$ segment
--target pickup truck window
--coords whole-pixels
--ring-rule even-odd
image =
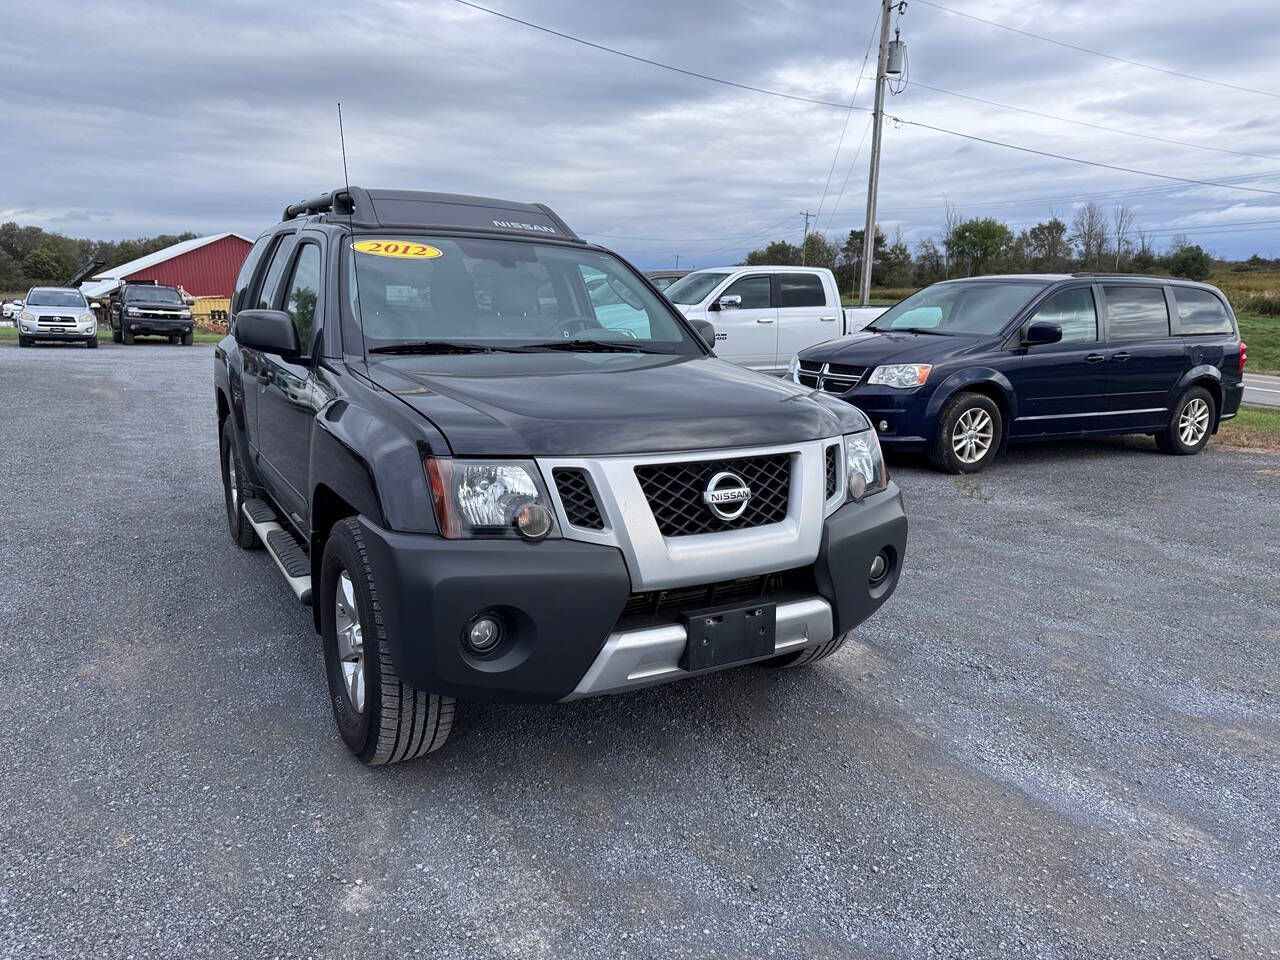
[[[780,296],[780,308],[820,306],[826,305],[826,295],[821,278],[814,274],[778,273]]]
[[[996,335],[1037,294],[1047,286],[1048,282],[951,281],[933,285],[918,292],[900,302],[870,324],[866,329],[874,331],[903,330],[951,335]]]
[[[728,273],[692,273],[671,284],[664,292],[668,299],[677,304],[687,305],[699,303],[721,282],[727,277]]]
[[[740,296],[742,299],[740,309],[756,309],[769,308],[771,304],[771,281],[769,275],[753,275],[740,278],[723,291],[720,297],[731,296]]]
[[[127,286],[124,293],[124,300],[128,302],[142,302],[183,306],[183,301],[180,294],[174,288],[147,285]]]
[[[369,351],[437,341],[536,349],[576,341],[608,341],[648,352],[699,354],[700,348],[661,299],[616,258],[604,252],[516,240],[414,236],[404,247],[416,255],[361,251],[348,244],[347,269],[355,294],[354,305]]]

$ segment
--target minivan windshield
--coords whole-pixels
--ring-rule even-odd
[[[718,284],[727,277],[727,273],[704,272],[689,274],[673,283],[663,291],[665,296],[674,303],[685,305],[700,303],[711,291]]]
[[[894,330],[947,335],[995,335],[1038,293],[1048,286],[1050,281],[974,281],[948,281],[932,285],[903,300],[874,320],[866,329],[879,332]]]
[[[350,240],[347,258],[350,298],[347,306],[362,327],[368,352],[459,352],[571,350],[699,355],[703,352],[672,311],[634,272],[611,254],[567,245],[492,238],[365,236]]]
[[[180,294],[173,288],[158,286],[141,285],[126,287],[123,299],[133,302],[140,302],[181,305],[183,301]]]
[[[43,289],[35,288],[29,294],[26,301],[26,306],[75,307],[87,307],[86,301],[81,293],[77,290],[69,288],[61,289],[47,288]]]

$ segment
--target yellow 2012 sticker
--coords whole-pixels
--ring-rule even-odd
[[[432,246],[418,242],[399,240],[364,240],[352,243],[353,249],[360,252],[377,256],[414,259],[432,259],[442,256],[442,251]]]

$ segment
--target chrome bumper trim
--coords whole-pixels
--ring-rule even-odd
[[[678,623],[642,629],[611,633],[600,652],[575,689],[563,700],[568,701],[590,696],[620,692],[693,676],[678,665],[688,639],[685,628]],[[833,637],[833,611],[825,599],[818,597],[778,604],[774,655],[825,643]]]

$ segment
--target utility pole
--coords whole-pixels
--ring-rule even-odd
[[[811,213],[807,209],[803,212],[804,222],[804,228],[802,238],[802,265],[807,265],[807,240],[809,221],[811,217]]]
[[[869,303],[875,235],[878,182],[880,161],[884,95],[889,45],[889,32],[892,9],[899,0],[882,0],[882,11],[873,118],[872,142],[861,275],[859,304],[866,307]]]

